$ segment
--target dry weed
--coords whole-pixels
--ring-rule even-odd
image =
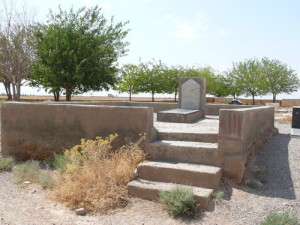
[[[69,150],[65,153],[69,159],[70,165],[65,172],[61,174],[59,179],[58,184],[54,190],[55,198],[59,201],[63,202],[73,209],[83,207],[89,211],[98,212],[105,212],[111,209],[122,206],[126,204],[127,192],[126,186],[129,181],[135,178],[134,171],[138,163],[139,163],[145,159],[145,154],[139,147],[139,142],[124,146],[116,150],[112,150],[111,143],[118,136],[112,135],[105,139],[97,137],[96,140],[82,140],[81,144]]]

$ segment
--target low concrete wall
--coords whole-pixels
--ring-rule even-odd
[[[264,142],[279,131],[274,126],[274,107],[254,107],[256,108],[240,109],[221,109],[220,114],[219,133],[218,150],[220,155],[223,159],[223,175],[230,178],[234,178],[237,182],[241,182],[245,171],[246,164],[255,154]]]
[[[300,99],[282,99],[282,107],[287,107],[300,106]]]
[[[206,107],[206,115],[219,115],[219,111],[222,109],[232,109],[249,108],[256,107],[258,106],[250,105],[236,105],[220,104],[207,104]]]
[[[98,136],[107,137],[109,134],[118,133],[120,137],[118,145],[123,144],[128,141],[134,141],[138,139],[140,134],[147,133],[148,140],[150,139],[149,135],[153,128],[153,108],[137,107],[106,106],[86,105],[31,103],[2,103],[1,110],[1,120],[2,130],[1,134],[2,144],[2,152],[3,156],[15,156],[17,160],[38,159],[43,159],[49,156],[55,151],[59,151],[73,146],[79,144],[82,138],[92,139]]]

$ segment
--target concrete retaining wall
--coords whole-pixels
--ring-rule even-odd
[[[300,106],[300,99],[282,99],[282,107],[287,107]]]
[[[232,109],[249,108],[256,107],[258,106],[248,105],[236,105],[220,104],[207,104],[206,107],[206,115],[219,115],[219,111],[222,109]]]
[[[241,182],[245,171],[246,163],[252,158],[263,143],[279,131],[274,126],[274,107],[255,107],[257,108],[239,109],[221,109],[220,114],[219,133],[218,150],[220,155],[223,159],[223,172],[225,177],[234,178],[237,182]]]
[[[107,106],[59,104],[29,103],[2,103],[1,110],[1,118],[2,130],[1,134],[2,144],[2,152],[3,156],[15,156],[17,160],[38,159],[44,159],[53,153],[53,151],[59,151],[73,146],[79,144],[82,138],[92,139],[98,136],[107,137],[109,134],[118,133],[120,137],[118,145],[124,144],[127,141],[134,141],[138,139],[140,134],[147,133],[149,140],[149,135],[153,128],[153,108],[137,107]]]

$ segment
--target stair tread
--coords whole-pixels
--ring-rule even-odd
[[[214,149],[218,147],[218,144],[216,143],[198,142],[185,141],[181,141],[163,140],[158,140],[153,142],[150,144],[157,145],[174,146],[188,147],[201,148],[209,148]]]
[[[148,166],[156,168],[166,168],[182,170],[203,173],[209,173],[214,174],[218,173],[221,169],[222,168],[214,166],[199,164],[186,163],[176,162],[168,162],[150,161],[146,161],[140,164],[139,163],[139,167]]]
[[[173,188],[178,186],[183,187],[188,187],[192,188],[195,196],[203,197],[208,199],[213,192],[213,189],[204,188],[202,187],[198,187],[187,185],[178,184],[174,183],[169,183],[154,181],[144,180],[140,179],[136,179],[128,183],[128,186],[133,186],[145,189],[150,189],[164,191],[169,191]]]

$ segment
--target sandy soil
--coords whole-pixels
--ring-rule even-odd
[[[107,215],[94,215],[78,216],[72,211],[61,205],[51,201],[47,196],[47,192],[32,184],[25,187],[20,187],[14,183],[11,173],[0,173],[0,224],[22,225],[41,224],[45,225],[62,224],[159,224],[201,224],[210,225],[245,224],[249,225],[254,224],[258,224],[270,211],[289,211],[300,218],[300,138],[290,136],[290,125],[282,124],[275,124],[279,129],[280,133],[267,143],[255,160],[255,164],[260,170],[260,176],[267,182],[256,190],[246,186],[235,186],[224,180],[221,188],[226,192],[225,198],[220,205],[211,205],[207,210],[202,212],[199,217],[195,219],[181,218],[173,218],[169,216],[162,205],[153,202],[132,198],[130,203],[126,208],[117,210]]]

